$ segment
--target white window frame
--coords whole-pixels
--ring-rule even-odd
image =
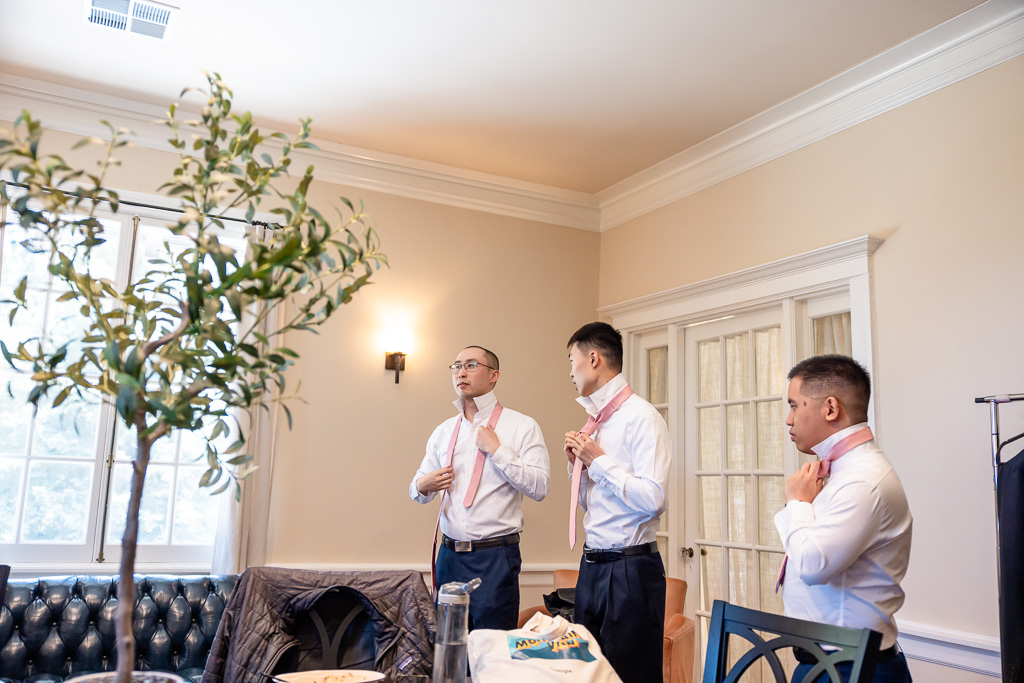
[[[94,461],[93,498],[84,544],[0,544],[0,551],[15,575],[35,575],[77,573],[117,573],[120,561],[120,539],[104,538],[99,527],[106,520],[102,519],[108,480],[114,470],[107,465],[113,448],[114,424],[117,420],[111,401],[104,398],[100,409],[97,440],[97,450]],[[121,222],[117,267],[117,283],[120,288],[129,271],[128,259],[133,255],[132,217],[136,215],[148,223],[170,224],[176,221],[180,213],[172,208],[156,208],[168,201],[164,196],[118,190],[121,205],[116,215],[106,207],[99,207],[96,212],[98,218],[113,218]],[[148,544],[140,543],[137,550],[136,571],[144,573],[205,573],[210,571],[214,545]],[[267,222],[274,220],[273,216],[260,212],[252,220]],[[244,210],[232,210],[226,217],[241,220],[244,216]],[[13,197],[22,190],[9,185],[9,194]],[[73,548],[74,559],[68,559],[67,554]],[[148,206],[136,206],[123,203],[129,202]]]

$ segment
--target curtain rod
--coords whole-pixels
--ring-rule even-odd
[[[141,208],[145,208],[176,213],[183,214],[185,210],[161,206],[127,200],[119,200],[117,204]],[[208,215],[205,217],[241,223],[245,225],[255,225],[270,229],[274,229],[275,226],[263,221],[247,221],[243,218],[212,216]],[[8,181],[4,181],[7,185],[24,189],[30,189],[25,184]],[[48,188],[43,188],[48,192],[53,191]],[[110,203],[108,199],[99,200]]]
[[[981,397],[977,397],[974,399],[976,403],[1006,403],[1024,400],[1024,393],[1020,393],[1018,394],[1003,394]]]

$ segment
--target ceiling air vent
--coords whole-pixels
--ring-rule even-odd
[[[160,39],[164,39],[179,8],[149,0],[84,0],[85,20],[90,23],[121,31],[136,33]]]

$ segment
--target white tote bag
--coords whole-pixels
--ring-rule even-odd
[[[599,645],[588,630],[563,618],[537,613],[521,629],[507,630],[478,629],[469,634],[468,649],[471,676],[474,683],[541,683],[545,682],[622,683],[601,651]]]

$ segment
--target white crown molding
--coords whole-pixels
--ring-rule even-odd
[[[653,324],[661,325],[668,321],[683,322],[693,318],[706,319],[710,316],[735,313],[739,301],[740,308],[750,308],[788,296],[795,296],[807,291],[820,291],[850,278],[868,273],[868,260],[884,241],[878,237],[863,236],[814,250],[727,274],[598,308],[598,312],[613,319],[616,328],[624,330],[638,330]]]
[[[320,150],[296,153],[296,161],[316,164],[320,179],[352,187],[491,213],[593,231],[604,231],[860,123],[1024,53],[1024,5],[1018,0],[991,0],[927,32],[905,42],[711,138],[593,195],[317,140]],[[23,108],[31,110],[49,128],[80,135],[103,134],[100,118],[137,131],[137,145],[169,151],[164,129],[148,124],[164,116],[164,108],[119,97],[0,73],[0,120],[13,120]]]
[[[297,168],[313,163],[317,167],[317,179],[347,186],[486,212],[593,231],[599,228],[599,213],[596,198],[590,194],[541,185],[358,148],[322,140],[312,139],[319,149],[293,152]],[[96,92],[0,73],[0,120],[12,121],[26,108],[47,128],[82,136],[104,136],[107,131],[101,120],[133,131],[132,143],[145,148],[174,152],[167,141],[168,129],[152,123],[166,116],[163,107]],[[182,111],[187,112],[189,103],[186,97]],[[188,118],[183,112],[178,118]]]
[[[603,232],[713,185],[872,118],[1015,57],[1024,54],[1024,5],[1018,0],[991,0],[828,80],[819,85],[598,193]]]

